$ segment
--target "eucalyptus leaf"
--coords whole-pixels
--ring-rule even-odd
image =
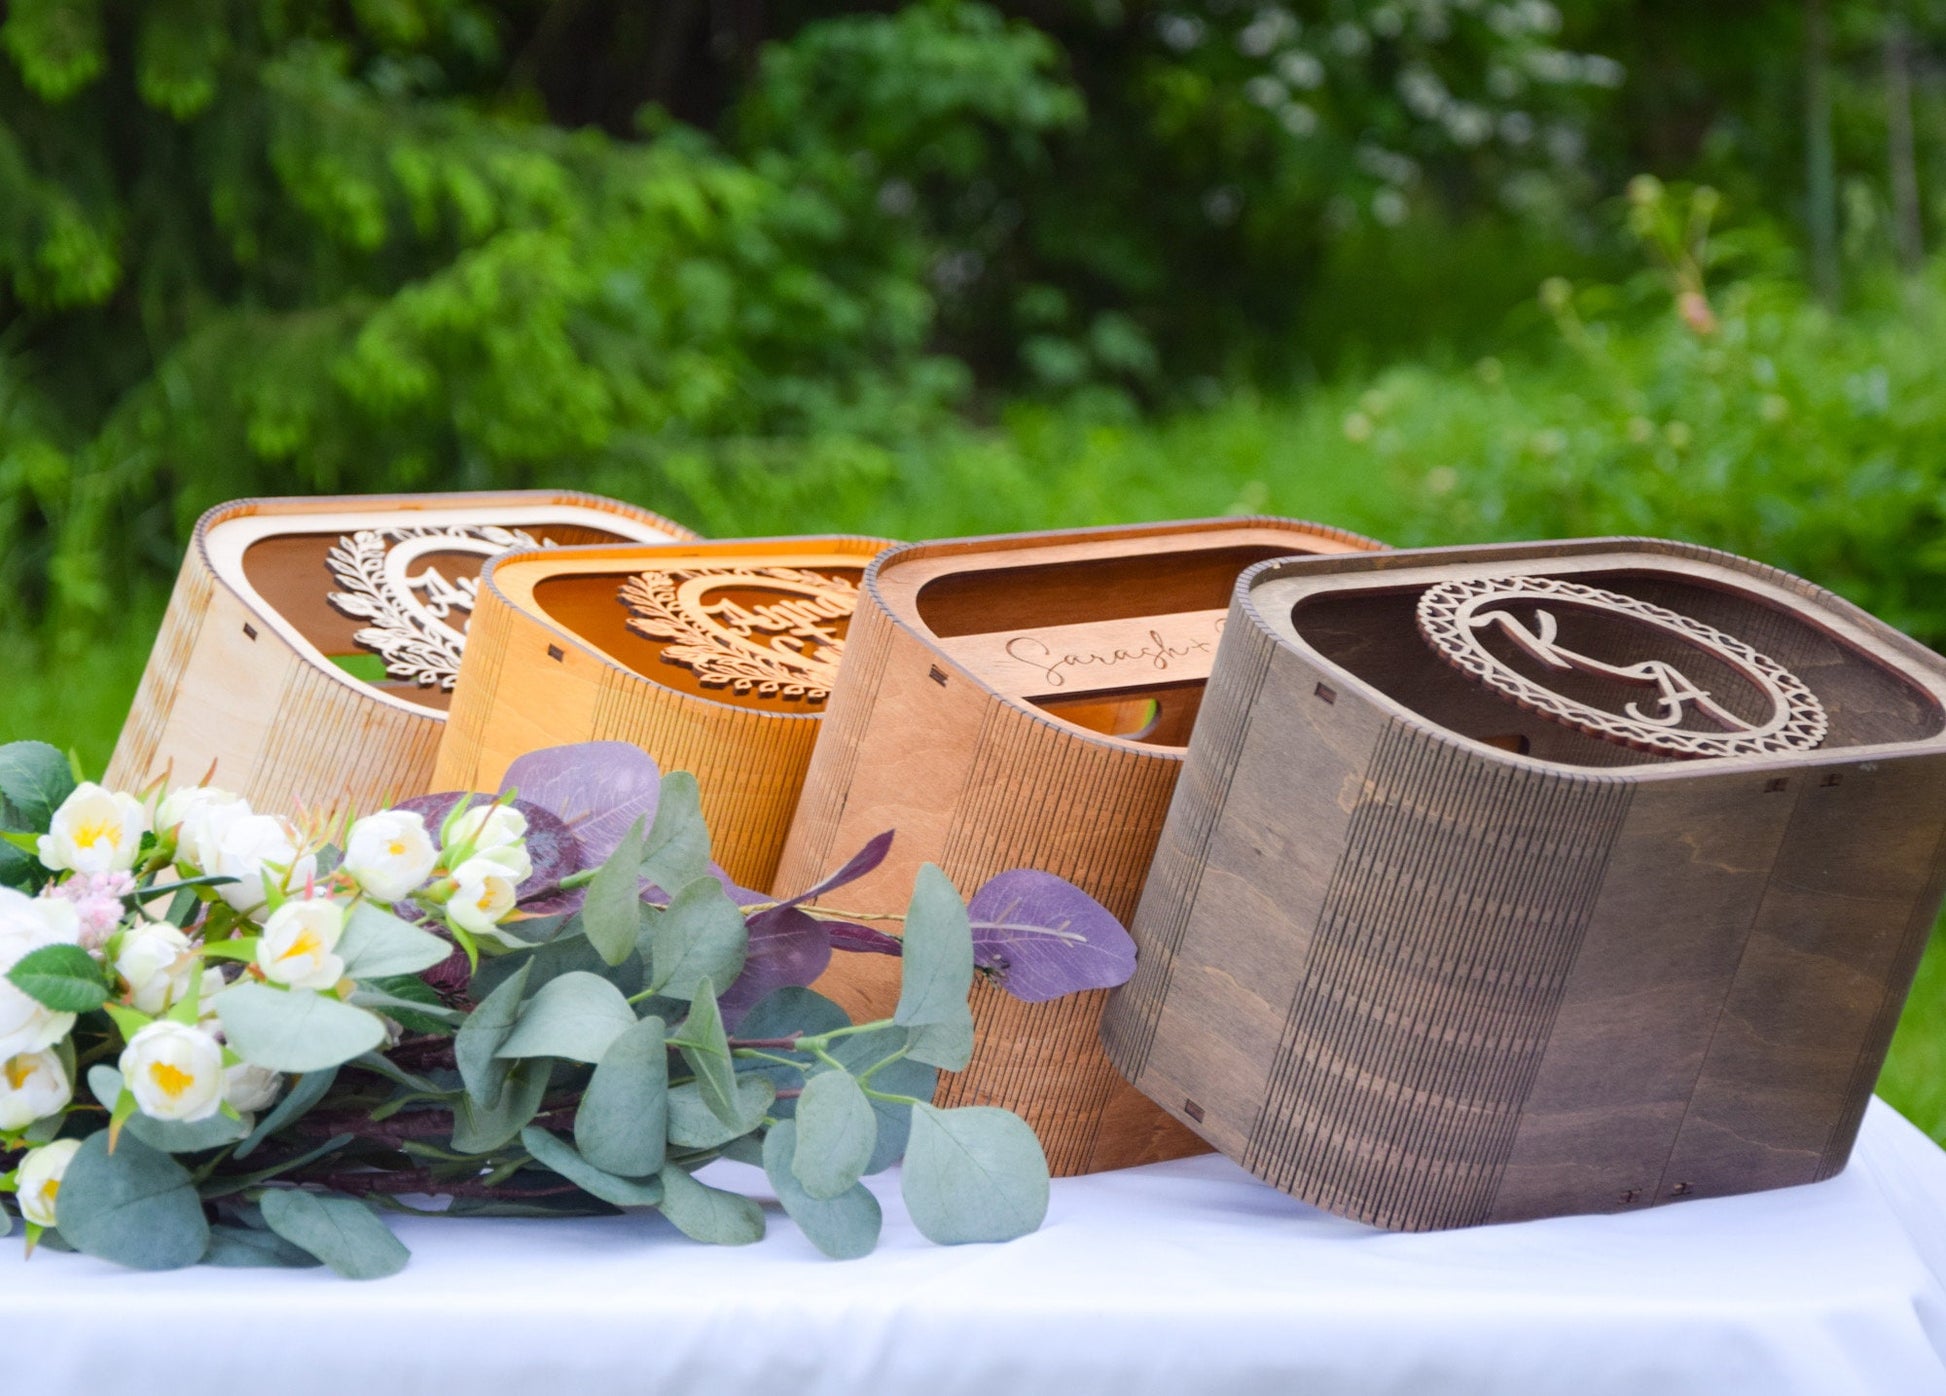
[[[125,1121],[124,1131],[153,1148],[169,1154],[194,1153],[241,1141],[249,1133],[249,1125],[220,1113],[197,1122],[169,1121],[152,1118],[137,1111]],[[104,1062],[89,1068],[87,1079],[89,1087],[98,1101],[111,1105],[120,1098],[123,1087],[122,1073]]]
[[[706,979],[699,983],[688,1015],[674,1041],[695,1077],[705,1101],[723,1122],[732,1124],[739,1116],[734,1064],[711,982]]]
[[[297,1073],[325,1070],[380,1046],[387,1038],[385,1025],[375,1014],[309,990],[282,990],[251,981],[238,982],[215,997],[215,1006],[230,1046],[247,1062],[273,1070]]]
[[[706,1100],[698,1083],[690,1082],[671,1088],[668,1093],[668,1140],[673,1147],[689,1150],[714,1149],[757,1128],[771,1109],[776,1097],[776,1085],[766,1076],[754,1073],[737,1075],[737,1107],[734,1119],[725,1122]]]
[[[1008,1241],[1036,1230],[1046,1215],[1050,1192],[1048,1167],[1037,1137],[1026,1123],[1007,1110],[978,1106],[946,1110],[923,1104],[912,1107],[911,1133],[902,1170],[902,1193],[911,1217],[923,1235],[939,1244]]]
[[[520,1061],[511,1071],[496,1102],[491,1107],[479,1104],[471,1095],[461,1097],[455,1105],[452,1144],[455,1151],[468,1154],[487,1154],[507,1144],[533,1119],[543,1102],[553,1067],[551,1058]]]
[[[403,1018],[421,1018],[443,1028],[455,1025],[462,1021],[463,1013],[439,1003],[427,1004],[417,998],[403,998],[371,983],[356,984],[349,1000],[354,1006]]]
[[[61,943],[43,946],[28,953],[14,963],[5,977],[13,986],[44,1007],[58,1013],[80,1014],[99,1008],[110,997],[110,987],[101,968],[87,950],[78,945]]]
[[[643,961],[633,952],[618,965],[609,965],[582,932],[579,915],[564,924],[550,940],[529,951],[496,956],[483,962],[471,983],[476,998],[490,994],[520,968],[529,968],[528,993],[537,990],[542,984],[569,972],[589,972],[607,979],[630,997],[642,990],[645,978]]]
[[[948,878],[934,864],[923,864],[916,877],[905,925],[901,992],[893,1019],[898,1025],[910,1027],[971,1021],[967,1002],[973,975],[972,944],[966,908]]]
[[[379,1279],[398,1273],[410,1259],[408,1250],[364,1202],[344,1196],[279,1189],[266,1192],[260,1202],[265,1221],[273,1232],[317,1258],[341,1277],[358,1280]]]
[[[882,1226],[882,1212],[875,1195],[856,1181],[832,1197],[815,1197],[802,1186],[794,1163],[801,1145],[799,1126],[788,1119],[772,1127],[765,1137],[761,1159],[765,1173],[785,1210],[816,1248],[834,1259],[854,1259],[869,1254],[876,1246]]]
[[[597,1198],[617,1206],[656,1206],[663,1200],[663,1185],[658,1177],[641,1180],[615,1175],[590,1163],[570,1145],[545,1129],[531,1125],[522,1131],[521,1141],[536,1161]]]
[[[796,1141],[791,1170],[807,1195],[820,1201],[833,1198],[855,1186],[872,1157],[876,1142],[876,1118],[869,1100],[849,1072],[827,1070],[811,1078],[798,1099],[794,1118]]]
[[[346,976],[363,982],[390,976],[417,974],[445,961],[454,948],[445,938],[427,932],[370,903],[362,901],[355,905],[347,919],[336,952],[344,960]]]
[[[324,1263],[309,1252],[287,1241],[273,1232],[220,1224],[212,1227],[209,1247],[202,1262],[217,1267],[240,1268],[276,1267],[287,1268],[317,1268]]]
[[[574,1135],[579,1154],[594,1166],[621,1177],[636,1178],[652,1175],[664,1165],[668,1118],[668,1058],[663,1020],[652,1017],[642,1020],[616,1038],[602,1058],[583,1093],[575,1118]]]
[[[661,1211],[683,1234],[695,1240],[718,1245],[751,1244],[763,1238],[765,1226],[762,1209],[751,1199],[705,1185],[679,1166],[665,1165],[660,1174],[663,1190]]]
[[[615,1039],[636,1024],[635,1014],[620,991],[612,983],[591,973],[575,972],[551,980],[520,1008],[518,1019],[495,1055],[504,1059],[551,1057],[597,1064]]]
[[[694,775],[680,770],[663,777],[654,821],[649,831],[639,874],[663,889],[678,889],[711,874],[709,835],[700,809],[700,792]]]
[[[588,886],[580,914],[584,934],[608,965],[619,965],[634,953],[642,919],[639,872],[648,840],[640,818],[623,837],[613,854],[598,868]]]
[[[963,1019],[914,1027],[910,1031],[907,1048],[908,1055],[915,1060],[948,1070],[963,1070],[970,1062],[974,1044],[974,1028],[969,1010]]]
[[[323,1098],[335,1082],[337,1067],[303,1074],[291,1083],[285,1095],[268,1114],[262,1117],[234,1154],[234,1158],[240,1161],[250,1156],[261,1143],[306,1114]]]
[[[496,988],[464,1020],[454,1038],[455,1061],[468,1094],[477,1105],[490,1110],[498,1104],[510,1065],[496,1055],[515,1025],[533,964],[529,960]]]
[[[831,1054],[861,1079],[870,1071],[870,1085],[880,1094],[904,1096],[930,1103],[936,1089],[938,1073],[933,1067],[907,1056],[882,1064],[903,1045],[901,1031],[893,1028],[874,1033],[857,1034],[838,1040]],[[912,1110],[907,1103],[871,1098],[870,1102],[877,1119],[876,1144],[865,1174],[877,1174],[900,1160],[906,1150]]]
[[[686,999],[693,995],[701,981],[730,985],[744,967],[748,937],[743,914],[714,877],[702,876],[681,887],[666,909],[646,911],[651,967],[650,987],[660,994]]]
[[[113,1154],[108,1152],[108,1131],[103,1129],[85,1140],[64,1174],[57,1206],[62,1237],[78,1251],[136,1269],[167,1270],[191,1266],[200,1260],[209,1244],[209,1227],[189,1173],[168,1155],[124,1134]]]

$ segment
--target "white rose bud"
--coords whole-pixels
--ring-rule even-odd
[[[281,1073],[248,1063],[241,1063],[229,1068],[225,1074],[224,1097],[233,1108],[242,1113],[252,1113],[266,1109],[275,1104],[282,1090],[285,1078]]]
[[[31,898],[13,889],[0,888],[0,1060],[50,1047],[67,1035],[76,1020],[73,1014],[52,1012],[3,978],[21,958],[35,950],[57,943],[79,944],[82,926],[74,903],[59,899]]]
[[[190,787],[172,792],[163,801],[155,818],[158,831],[176,830],[176,857],[178,862],[206,871],[213,865],[224,832],[231,824],[253,813],[246,801],[231,792],[207,787]]]
[[[474,856],[491,853],[518,843],[524,838],[527,831],[527,821],[523,814],[510,806],[482,803],[468,808],[454,822],[448,834],[448,847],[470,844]]]
[[[287,821],[267,815],[250,814],[230,821],[222,830],[213,862],[204,864],[205,872],[238,879],[217,889],[224,900],[239,912],[253,916],[266,904],[265,876],[282,892],[304,887],[315,874],[315,856],[309,853],[299,856],[296,832]]]
[[[39,860],[51,870],[70,870],[89,874],[129,870],[135,863],[142,835],[147,831],[147,809],[131,794],[109,791],[92,782],[83,782],[65,799],[53,816],[49,833],[38,837]]]
[[[195,1027],[164,1020],[147,1024],[132,1037],[119,1058],[119,1069],[141,1112],[155,1119],[195,1122],[212,1117],[222,1106],[225,1077],[221,1046],[210,1034]]]
[[[517,883],[504,866],[488,858],[474,857],[454,872],[457,886],[446,905],[446,912],[456,925],[473,934],[490,934],[515,905]]]
[[[14,1056],[0,1064],[0,1132],[17,1132],[39,1120],[63,1110],[72,1101],[72,1085],[60,1057],[51,1050]]]
[[[326,897],[288,900],[266,920],[257,951],[257,965],[269,981],[298,989],[330,990],[344,977],[345,961],[333,953],[345,929],[343,908]]]
[[[361,819],[351,827],[342,867],[368,895],[383,901],[399,902],[425,883],[437,863],[438,854],[421,814],[412,811],[390,810]]]
[[[195,967],[190,942],[181,930],[167,923],[146,923],[137,925],[124,934],[113,968],[126,984],[132,1006],[149,1015],[158,1015],[187,994]]]
[[[81,1147],[81,1140],[62,1139],[30,1151],[22,1160],[17,1175],[17,1198],[22,1216],[28,1223],[45,1228],[57,1226],[57,1196],[68,1167]]]

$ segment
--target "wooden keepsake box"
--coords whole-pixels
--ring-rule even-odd
[[[686,528],[631,505],[579,492],[523,492],[256,499],[223,504],[203,514],[194,531],[164,621],[105,778],[112,787],[134,789],[169,770],[177,783],[195,783],[214,767],[213,783],[240,793],[264,810],[285,811],[299,799],[314,811],[362,808],[427,791],[459,666],[480,569],[489,557],[510,548],[624,541],[655,542],[694,537]]]
[[[938,862],[965,895],[1008,868],[1035,867],[1071,880],[1124,920],[1134,911],[1238,573],[1253,562],[1294,553],[1344,553],[1378,546],[1334,529],[1275,519],[1231,519],[921,543],[883,553],[868,570],[844,660],[776,882],[780,892],[809,886],[878,832],[898,831],[891,855],[874,875],[843,889],[842,907],[876,913],[903,911],[919,864]],[[983,982],[975,986],[976,1049],[969,1069],[941,1080],[942,1104],[997,1104],[1020,1112],[1038,1132],[1056,1174],[1083,1173],[1199,1151],[1200,1145],[1115,1075],[1097,1041],[1103,991],[1028,1005]],[[858,1017],[888,1015],[897,1001],[898,963],[880,957],[841,954],[818,986]]]
[[[510,553],[489,564],[437,766],[436,788],[495,789],[510,762],[527,751],[570,742],[618,738],[641,746],[666,770],[688,770],[697,777],[716,859],[739,883],[761,889],[771,884],[838,665],[865,566],[888,542],[859,536],[727,541],[646,547],[622,545]]]
[[[1946,661],[1846,602],[1793,576],[1732,556],[1674,542],[1610,539],[1269,563],[1244,574],[1134,929],[1138,973],[1113,996],[1102,1034],[1112,1061],[1170,1113],[1266,1181],[1326,1209],[1389,1228],[1426,1229],[1643,1206],[1818,1181],[1843,1169],[1946,883]]]

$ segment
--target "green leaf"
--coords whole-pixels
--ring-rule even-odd
[[[265,1192],[260,1203],[266,1224],[279,1236],[316,1257],[337,1274],[347,1279],[364,1280],[383,1278],[400,1272],[409,1260],[409,1251],[364,1202],[344,1196],[280,1189]]]
[[[54,944],[41,947],[20,958],[8,972],[7,979],[15,987],[46,1008],[58,1013],[80,1013],[93,1011],[108,1000],[110,989],[101,969],[92,956],[79,945]]]
[[[971,1022],[968,1001],[973,976],[973,954],[970,927],[965,905],[943,872],[928,862],[918,872],[904,930],[901,991],[894,1017],[895,1024],[908,1027]]]
[[[158,1120],[137,1112],[125,1122],[124,1131],[153,1148],[169,1154],[194,1153],[238,1142],[249,1132],[244,1123],[219,1112],[204,1120],[193,1122]],[[120,1071],[100,1062],[89,1069],[87,1079],[89,1087],[99,1102],[113,1102],[121,1097],[124,1083]]]
[[[910,1029],[907,1045],[908,1056],[917,1061],[948,1070],[962,1070],[970,1063],[974,1045],[974,1026],[969,1012],[963,1020],[918,1026]]]
[[[454,1038],[455,1060],[470,1099],[489,1110],[498,1103],[510,1066],[496,1055],[515,1025],[532,967],[531,959],[489,994],[462,1023]]]
[[[689,1014],[672,1044],[680,1047],[682,1056],[694,1074],[705,1101],[723,1122],[732,1124],[739,1116],[735,1072],[726,1034],[711,982],[705,978],[697,987]]]
[[[617,1206],[656,1206],[663,1200],[663,1186],[658,1178],[642,1181],[615,1175],[590,1163],[570,1145],[545,1129],[530,1125],[522,1131],[521,1141],[536,1161],[596,1197]]]
[[[640,874],[666,891],[684,888],[696,880],[709,875],[710,841],[700,807],[699,787],[692,773],[676,770],[661,781],[654,821],[647,837],[646,848],[640,864]]]
[[[168,1155],[124,1134],[112,1156],[108,1151],[108,1131],[102,1130],[85,1140],[64,1174],[58,1204],[61,1236],[81,1252],[136,1269],[169,1271],[198,1263],[208,1246],[209,1228],[189,1174]]]
[[[501,1059],[551,1057],[597,1064],[615,1039],[636,1024],[635,1014],[620,991],[608,981],[588,972],[572,972],[550,981],[522,1006],[514,1027],[496,1053]]]
[[[470,1154],[491,1153],[511,1141],[534,1117],[542,1104],[553,1067],[552,1059],[542,1058],[519,1062],[509,1074],[498,1100],[490,1107],[480,1105],[470,1095],[460,1098],[455,1108],[455,1126],[451,1141],[455,1151]]]
[[[278,1071],[300,1073],[330,1069],[383,1044],[387,1035],[384,1023],[373,1013],[309,990],[280,990],[255,982],[238,982],[216,997],[215,1006],[230,1046],[247,1062]]]
[[[670,1089],[668,1096],[668,1137],[671,1145],[686,1150],[713,1149],[758,1128],[775,1100],[777,1087],[767,1076],[741,1073],[737,1078],[737,1106],[734,1118],[726,1122],[707,1101],[698,1082],[691,1082]]]
[[[914,1224],[929,1239],[940,1244],[1008,1241],[1036,1230],[1046,1215],[1049,1199],[1049,1171],[1039,1141],[1027,1123],[1006,1110],[980,1106],[946,1110],[923,1104],[912,1107],[911,1131],[902,1174],[902,1192]]]
[[[790,1169],[808,1196],[821,1200],[834,1198],[856,1185],[872,1157],[876,1141],[876,1118],[870,1103],[855,1079],[845,1071],[826,1071],[810,1078],[798,1099],[795,1120],[796,1141]]]
[[[936,1089],[938,1073],[931,1065],[905,1057],[880,1065],[903,1045],[901,1029],[889,1028],[873,1033],[856,1034],[837,1041],[831,1054],[857,1077],[871,1070],[870,1086],[880,1093],[905,1096],[930,1103]],[[877,1138],[874,1153],[865,1170],[867,1175],[877,1174],[900,1160],[906,1150],[912,1109],[903,1102],[870,1099],[877,1121]]]
[[[348,916],[336,953],[344,960],[346,976],[363,981],[393,976],[418,974],[443,962],[453,953],[453,946],[444,939],[419,928],[369,902],[360,901]]]
[[[664,1194],[660,1210],[684,1235],[701,1242],[724,1245],[752,1244],[762,1238],[766,1226],[761,1208],[751,1199],[707,1186],[673,1163],[662,1168],[660,1175]]]
[[[619,965],[634,952],[642,920],[640,870],[647,839],[640,817],[590,880],[580,915],[584,934],[608,965]]]
[[[668,1058],[663,1020],[650,1016],[617,1037],[602,1058],[582,1096],[575,1119],[574,1136],[580,1154],[594,1166],[621,1177],[644,1177],[657,1173],[665,1161],[668,1114]]]
[[[875,1248],[882,1226],[882,1212],[876,1197],[861,1184],[855,1182],[834,1196],[818,1198],[806,1191],[795,1172],[796,1151],[801,1147],[799,1125],[790,1119],[772,1126],[763,1142],[763,1169],[786,1212],[819,1250],[835,1259],[854,1259],[868,1254]]]
[[[462,1021],[464,1015],[459,1011],[437,1003],[427,1004],[416,998],[401,997],[369,983],[355,984],[349,1000],[353,1005],[399,1018],[417,1017],[439,1028],[452,1027]]]
[[[220,1224],[212,1228],[209,1247],[202,1262],[212,1266],[231,1268],[281,1267],[286,1268],[315,1268],[323,1264],[316,1257],[272,1232]]]
[[[706,875],[682,887],[666,910],[647,909],[651,972],[650,987],[659,994],[688,999],[704,979],[728,986],[743,969],[749,937],[742,913],[716,878]]]
[[[337,1068],[303,1074],[291,1082],[285,1096],[262,1118],[232,1156],[239,1161],[251,1155],[260,1144],[310,1111],[329,1091],[337,1076]]]
[[[47,743],[35,741],[13,741],[0,746],[0,795],[18,818],[15,828],[22,831],[44,832],[49,829],[54,813],[73,791],[77,783],[65,755]]]

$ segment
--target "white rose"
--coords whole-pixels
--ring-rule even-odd
[[[345,929],[343,908],[326,897],[288,900],[267,918],[257,950],[257,965],[268,980],[297,989],[330,990],[344,977],[345,961],[333,953]]]
[[[351,827],[342,867],[368,895],[383,901],[398,902],[425,883],[437,863],[438,854],[422,816],[414,811],[390,810],[361,819]]]
[[[176,829],[177,861],[207,872],[213,867],[225,831],[237,821],[254,813],[246,800],[230,792],[206,787],[192,787],[171,793],[157,813],[157,828],[161,830]]]
[[[49,869],[96,873],[131,869],[135,863],[142,835],[147,831],[147,811],[135,796],[121,792],[111,792],[92,782],[82,782],[71,793],[53,815],[49,832],[38,839],[39,860]]]
[[[13,889],[0,888],[0,1060],[48,1048],[66,1036],[76,1020],[73,1014],[50,1011],[3,978],[22,957],[35,950],[57,943],[79,944],[82,926],[74,903],[59,899],[31,898]]]
[[[50,1050],[15,1056],[0,1064],[0,1132],[16,1132],[65,1108],[72,1099],[72,1086],[67,1072],[59,1056]]]
[[[57,1225],[56,1204],[58,1193],[68,1167],[81,1146],[81,1140],[62,1139],[30,1151],[22,1160],[17,1175],[17,1198],[22,1216],[28,1223],[45,1228]]]
[[[488,858],[474,857],[454,872],[457,886],[446,905],[447,913],[456,925],[473,934],[488,934],[494,931],[499,921],[514,909],[517,883],[503,865]]]
[[[196,963],[190,952],[190,942],[181,930],[166,922],[139,924],[124,934],[113,968],[125,983],[132,1006],[149,1015],[159,1014],[186,995]]]
[[[304,887],[315,874],[315,856],[309,853],[299,856],[296,832],[286,820],[265,815],[249,814],[229,821],[220,833],[213,862],[203,864],[207,873],[238,879],[217,889],[224,900],[239,912],[253,916],[266,903],[265,877],[282,892]]]
[[[495,804],[478,804],[467,809],[455,820],[447,836],[447,847],[470,845],[473,856],[488,854],[521,842],[528,830],[525,815],[510,806]]]
[[[240,1112],[249,1113],[266,1109],[275,1104],[282,1090],[285,1078],[281,1073],[248,1063],[241,1063],[229,1068],[225,1074],[224,1097],[233,1108]]]
[[[148,1024],[136,1033],[119,1057],[119,1069],[141,1112],[155,1119],[195,1122],[214,1116],[222,1104],[225,1078],[221,1047],[211,1035],[195,1027],[165,1020]]]

